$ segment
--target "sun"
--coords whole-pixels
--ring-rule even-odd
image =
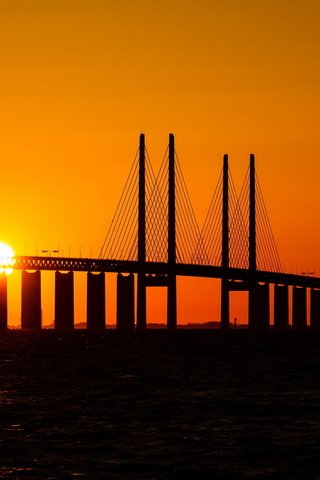
[[[4,273],[8,275],[12,273],[13,269],[11,267],[13,266],[14,262],[14,257],[15,255],[13,249],[8,245],[4,243],[0,242],[0,273]]]

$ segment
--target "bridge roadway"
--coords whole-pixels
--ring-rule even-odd
[[[136,261],[81,258],[55,257],[31,256],[15,256],[12,268],[18,270],[80,271],[126,273],[144,273],[148,275],[156,275],[163,276],[172,271],[167,263],[161,262],[145,262],[143,263]],[[214,278],[220,279],[225,278],[235,281],[244,282],[249,281],[315,288],[320,288],[320,278],[312,276],[284,273],[271,272],[258,270],[251,272],[247,269],[230,267],[226,268],[218,266],[176,263],[174,269],[174,273],[178,276],[188,276]]]

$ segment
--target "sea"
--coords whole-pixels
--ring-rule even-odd
[[[0,479],[137,479],[141,480],[262,479],[297,480],[320,479],[320,336],[309,331],[278,333],[274,332],[256,333],[243,329],[226,331],[193,329],[171,332],[164,330],[148,330],[144,332],[122,332],[111,330],[100,333],[81,330],[66,332],[47,330],[36,332],[10,331],[0,333]]]

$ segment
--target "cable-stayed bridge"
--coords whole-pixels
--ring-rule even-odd
[[[226,329],[230,327],[229,312],[229,292],[235,290],[248,291],[248,327],[262,331],[270,326],[270,285],[274,290],[274,327],[278,329],[289,329],[289,311],[292,310],[292,328],[303,329],[307,327],[307,291],[310,295],[310,328],[320,329],[320,278],[312,276],[288,274],[283,272],[255,167],[255,157],[251,154],[247,173],[239,195],[236,190],[229,167],[228,155],[224,155],[222,169],[203,226],[198,224],[175,148],[174,134],[170,134],[168,147],[157,175],[155,175],[145,144],[145,137],[141,133],[138,149],[113,218],[97,259],[27,256],[15,256],[13,264],[14,269],[22,270],[21,327],[27,329],[41,329],[41,270],[55,270],[55,329],[72,329],[74,325],[74,299],[73,276],[76,271],[87,271],[87,328],[92,329],[105,329],[105,272],[117,272],[117,328],[122,329],[147,328],[146,303],[146,291],[147,287],[162,286],[167,287],[167,327],[174,330],[177,326],[177,276],[190,276],[216,278],[221,279],[221,327]],[[6,277],[1,274],[0,295],[0,325],[2,329],[7,328],[7,292]]]

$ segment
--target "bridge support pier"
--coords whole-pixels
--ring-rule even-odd
[[[91,272],[87,272],[87,330],[105,330],[105,276],[104,272],[96,273]]]
[[[21,329],[34,330],[40,330],[41,328],[41,274],[40,270],[36,270],[38,271],[32,272],[22,271],[22,280],[21,303]]]
[[[117,300],[116,323],[116,328],[120,330],[134,330],[134,275],[132,274],[125,276],[119,273],[118,272],[117,279]]]
[[[320,331],[320,290],[311,288],[310,293],[310,328],[315,331]]]
[[[137,278],[137,329],[143,330],[146,329],[147,322],[146,321],[146,278],[144,273],[138,273]]]
[[[222,329],[228,329],[230,326],[230,300],[229,289],[228,285],[229,283],[228,279],[221,279],[221,321],[220,319]]]
[[[54,324],[56,330],[72,330],[74,327],[74,276],[73,271],[65,273],[57,271],[55,273],[55,320]]]
[[[170,331],[176,329],[177,325],[177,299],[176,278],[176,274],[170,274],[168,275],[167,298],[167,327]]]
[[[6,330],[8,325],[8,317],[7,296],[7,275],[3,272],[1,273],[0,274],[0,330]]]
[[[293,329],[298,330],[304,330],[306,327],[306,317],[307,317],[306,313],[307,309],[306,292],[306,287],[297,287],[293,286],[292,291],[292,325]]]
[[[268,283],[262,284],[256,283],[252,283],[249,288],[249,314],[248,323],[249,327],[253,330],[268,330],[270,323],[270,300],[269,285]]]
[[[275,330],[282,331],[288,329],[289,321],[289,306],[288,285],[280,285],[274,284],[274,326]]]

